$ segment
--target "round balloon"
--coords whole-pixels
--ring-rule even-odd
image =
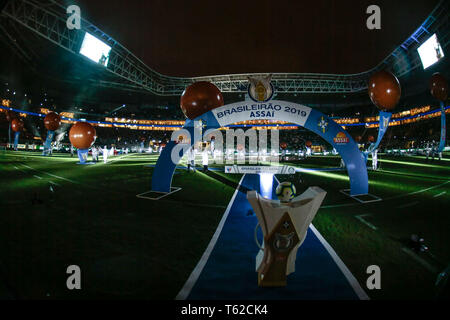
[[[205,113],[213,109],[223,106],[224,102],[222,94],[218,88],[213,84],[209,82],[204,81],[200,81],[192,84],[185,89],[181,96],[180,105],[182,110],[186,117],[192,120]]]
[[[15,132],[20,132],[22,131],[24,127],[24,123],[22,119],[21,119],[16,118],[11,121],[11,129]]]
[[[446,101],[448,96],[448,85],[447,81],[443,75],[439,73],[434,73],[431,78],[430,82],[430,86],[431,94],[437,99],[441,101]]]
[[[52,131],[56,131],[60,126],[61,122],[61,118],[58,114],[54,112],[51,112],[47,114],[44,119],[44,124],[47,129],[48,130]]]
[[[387,71],[381,71],[372,75],[369,80],[368,88],[368,92],[371,100],[379,109],[384,110],[391,110],[395,108],[400,99],[401,95],[401,87],[399,82],[397,78],[391,73]]]
[[[283,150],[287,148],[287,143],[286,142],[282,142],[280,145],[281,149],[283,149]]]
[[[71,128],[69,132],[69,139],[73,146],[79,149],[89,149],[96,140],[96,131],[94,127],[90,124],[86,122],[76,122]]]
[[[306,141],[305,145],[309,148],[312,146],[312,142],[310,141]]]

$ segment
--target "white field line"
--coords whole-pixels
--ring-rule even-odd
[[[411,195],[420,193],[434,189],[447,184],[450,183],[450,181],[447,181],[443,183],[438,185],[427,188],[413,192],[403,195],[401,195],[389,198],[388,199],[400,198],[401,197]]]
[[[389,200],[401,198],[416,194],[422,193],[431,190],[438,188],[449,183],[450,183],[450,181],[446,181],[446,182],[430,187],[426,188],[416,191],[391,197],[385,198],[379,202]],[[331,205],[323,206],[321,208],[325,209],[329,208],[346,207],[359,205],[362,203],[348,203],[346,204]]]
[[[376,228],[375,226],[364,219],[363,218],[363,217],[370,216],[372,215],[369,214],[365,214],[361,215],[358,215],[354,217],[366,225],[370,228],[374,230],[377,230],[377,226]]]
[[[332,258],[346,278],[356,293],[360,300],[370,300],[370,299],[366,292],[362,288],[357,280],[334,250],[330,245],[323,237],[315,227],[311,223],[310,228],[328,252]]]
[[[55,175],[52,174],[47,172],[35,169],[27,165],[23,164],[22,165],[22,166],[47,175],[51,176],[55,178],[67,181],[73,183],[78,184],[78,182],[62,177]]]
[[[445,192],[447,191],[444,191],[438,194],[433,196],[434,198],[439,197],[447,193]]]
[[[405,208],[413,206],[419,204],[419,201],[412,201],[414,202],[407,203],[396,207],[399,208]]]
[[[402,250],[404,252],[414,259],[415,260],[429,271],[433,273],[437,273],[438,271],[436,268],[431,265],[426,261],[420,257],[418,255],[408,248],[403,247]]]
[[[199,261],[175,299],[178,300],[185,300],[189,295],[191,291],[198,279],[212,252],[222,230],[229,213],[237,195],[240,191],[239,190],[242,182],[245,176],[245,173],[241,179],[229,203],[225,212],[222,217],[220,222],[208,246]]]

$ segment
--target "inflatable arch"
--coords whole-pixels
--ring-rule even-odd
[[[193,120],[187,120],[183,128],[189,131],[191,135],[191,146],[202,139],[201,135],[194,135],[194,123],[200,120],[206,125],[206,129],[217,129],[238,122],[253,120],[270,120],[285,121],[299,125],[319,135],[333,146],[341,156],[346,166],[350,181],[350,195],[355,196],[368,194],[368,177],[366,164],[364,158],[357,145],[349,134],[339,125],[326,115],[314,109],[298,104],[276,100],[272,100],[264,103],[258,103],[251,101],[245,101],[226,105],[209,111]],[[152,179],[152,191],[167,193],[171,191],[171,183],[174,172],[178,163],[174,163],[172,159],[172,152],[179,152],[180,160],[183,153],[183,149],[175,150],[177,145],[176,141],[170,141],[163,150],[157,162]]]

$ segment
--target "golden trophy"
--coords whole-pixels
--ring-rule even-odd
[[[258,286],[265,287],[275,287],[286,286],[287,282],[286,276],[294,272],[297,252],[306,237],[308,228],[325,198],[326,192],[318,187],[310,187],[302,194],[289,201],[281,202],[278,200],[271,200],[264,198],[255,191],[248,191],[247,198],[254,210],[259,223],[255,229],[255,240],[261,250],[256,257],[256,270],[258,273]],[[260,225],[263,233],[264,240],[262,245],[259,244],[256,237],[256,233],[258,225]]]

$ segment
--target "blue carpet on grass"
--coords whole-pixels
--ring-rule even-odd
[[[255,258],[258,252],[258,248],[254,240],[254,229],[257,223],[257,219],[246,197],[246,193],[238,192],[217,242],[202,272],[187,298],[191,300],[208,299],[239,300],[243,299],[280,300],[357,300],[358,297],[349,283],[328,252],[311,230],[308,231],[306,239],[298,252],[295,273],[288,276],[288,283],[286,287],[276,288],[260,288],[257,284],[257,273],[255,269]],[[246,174],[242,182],[244,187],[254,190],[260,190],[260,175]],[[274,178],[273,187],[273,199],[277,183]],[[261,242],[261,231],[259,230],[259,237]]]

